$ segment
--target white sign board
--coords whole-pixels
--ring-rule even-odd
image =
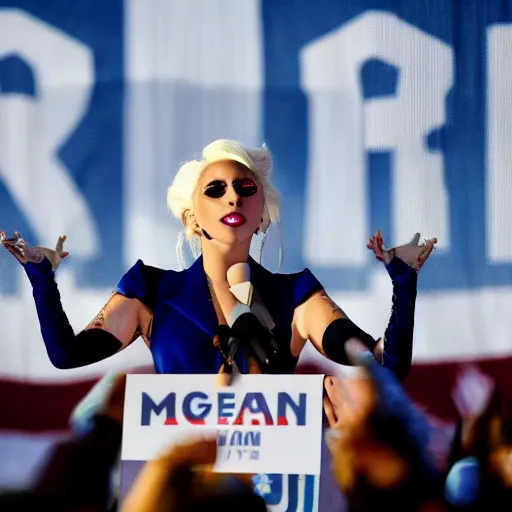
[[[125,404],[122,449],[122,461],[145,461],[157,457],[173,445],[191,437],[209,432],[216,432],[218,437],[218,452],[215,470],[219,472],[246,473],[319,474],[321,461],[323,375],[241,375],[231,387],[218,387],[215,375],[128,375]]]

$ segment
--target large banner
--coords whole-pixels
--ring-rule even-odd
[[[433,364],[416,385],[436,402],[448,397],[447,380],[428,377],[444,363],[491,357],[497,362],[511,355],[509,329],[512,304],[512,145],[512,60],[512,2],[503,0],[358,1],[258,0],[89,0],[41,2],[33,0],[0,1],[0,230],[21,232],[30,243],[52,246],[63,233],[71,255],[57,271],[63,305],[74,328],[78,331],[95,316],[122,275],[140,257],[148,265],[177,268],[174,248],[180,226],[166,210],[166,189],[182,160],[200,155],[202,147],[216,138],[235,138],[253,146],[267,143],[275,158],[274,179],[282,195],[282,231],[271,230],[263,251],[263,263],[275,271],[279,237],[284,240],[284,273],[310,267],[338,303],[360,325],[377,338],[385,332],[391,301],[391,284],[384,269],[365,248],[368,237],[380,227],[388,245],[407,242],[417,230],[425,237],[439,237],[438,248],[420,273],[413,361]],[[7,379],[28,380],[36,384],[96,377],[105,371],[152,363],[149,352],[141,339],[120,354],[96,365],[71,371],[53,369],[43,346],[30,287],[20,265],[5,251],[0,253],[0,375]],[[319,358],[309,345],[302,360]],[[43,413],[31,417],[43,425]]]
[[[512,306],[511,184],[512,67],[506,54],[512,43],[509,2],[496,0],[488,10],[479,2],[385,2],[216,0],[155,0],[151,5],[133,0],[104,2],[38,2],[22,0],[0,3],[0,228],[20,231],[30,242],[53,246],[59,234],[67,234],[70,256],[58,273],[63,302],[73,325],[80,329],[95,315],[124,271],[139,258],[152,265],[176,268],[174,249],[179,226],[166,209],[166,189],[182,160],[197,156],[205,144],[218,137],[236,138],[254,146],[266,142],[275,156],[275,180],[283,196],[283,230],[269,234],[262,261],[275,270],[278,236],[284,238],[284,272],[310,267],[345,310],[377,337],[386,326],[390,296],[389,279],[365,247],[368,236],[380,227],[388,244],[407,242],[415,231],[439,238],[438,249],[421,272],[415,354],[416,362],[502,354],[509,351],[506,313]],[[109,362],[72,373],[53,370],[43,349],[29,287],[19,265],[5,251],[0,257],[0,318],[9,320],[1,340],[0,373],[15,377],[64,379],[151,359],[141,343]]]

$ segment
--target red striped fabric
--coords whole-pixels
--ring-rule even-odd
[[[9,379],[0,379],[0,429],[39,433],[60,431],[69,429],[69,420],[71,412],[78,403],[89,391],[97,379],[92,380],[74,381],[63,383],[42,383],[35,381],[21,381]]]
[[[70,415],[74,407],[88,392],[95,383],[96,379],[82,380],[63,383],[45,383],[7,379],[0,379],[0,429],[39,433],[59,431],[68,429]],[[450,394],[455,378],[456,371],[463,363],[459,361],[434,364],[414,364],[405,384],[412,398],[418,403],[424,406],[429,413],[443,420],[450,421],[456,419],[456,413]],[[507,392],[512,392],[512,381],[510,377],[510,368],[512,368],[512,356],[502,358],[482,359],[470,362],[477,364],[482,370],[495,378],[498,384]],[[299,368],[299,373],[310,373],[315,371],[314,366],[306,364]]]

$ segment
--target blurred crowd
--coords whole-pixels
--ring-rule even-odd
[[[380,510],[426,512],[451,511],[509,510],[512,506],[512,404],[491,378],[473,366],[462,367],[451,394],[460,416],[452,435],[442,443],[436,442],[436,423],[412,401],[394,375],[370,357],[361,355],[354,361],[361,370],[348,378],[326,377],[324,383],[325,439],[332,458],[332,473],[350,511]],[[110,512],[203,511],[221,509],[225,512],[242,510],[246,512],[267,510],[264,500],[254,492],[253,475],[226,475],[212,471],[216,457],[217,439],[208,437],[179,445],[144,465],[124,500],[119,504],[119,468],[126,375],[116,375],[104,380],[95,393],[94,407],[82,407],[72,421],[72,435],[56,446],[31,489],[2,494],[0,498],[0,511],[23,511]]]

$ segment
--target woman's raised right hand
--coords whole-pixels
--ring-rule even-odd
[[[50,261],[53,270],[55,271],[62,260],[66,258],[70,253],[63,251],[63,246],[66,236],[59,236],[55,250],[37,246],[35,247],[28,245],[19,232],[15,232],[13,237],[7,238],[5,231],[0,231],[0,243],[19,261],[23,264],[28,263],[41,263],[45,257]]]

